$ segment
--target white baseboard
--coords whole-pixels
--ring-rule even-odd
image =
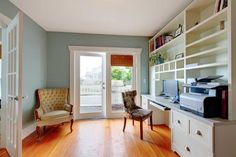
[[[26,138],[28,136],[35,131],[36,125],[35,123],[32,124],[22,130],[22,139]]]

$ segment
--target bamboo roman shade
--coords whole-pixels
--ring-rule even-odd
[[[133,56],[131,55],[111,55],[111,66],[123,66],[132,67],[133,65]]]

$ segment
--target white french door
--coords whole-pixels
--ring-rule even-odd
[[[104,58],[105,54],[99,53],[78,53],[77,58],[77,64],[79,65],[76,71],[79,77],[76,81],[78,85],[77,88],[79,95],[78,99],[80,99],[76,102],[79,102],[79,107],[77,108],[78,112],[79,119],[96,118],[103,118],[104,116],[104,111],[105,107],[104,103],[105,101],[105,97],[104,90],[105,92],[104,69]]]
[[[22,34],[23,18],[23,14],[19,13],[9,24],[6,29],[6,43],[7,47],[6,58],[7,63],[6,70],[6,147],[11,157],[18,157],[22,156],[22,140],[21,136],[22,124],[22,37],[21,32]]]
[[[75,46],[69,46],[70,54],[70,92],[71,94],[70,99],[70,103],[74,104],[74,111],[75,119],[100,118],[118,118],[123,117],[124,110],[123,109],[123,104],[121,94],[122,91],[134,89],[137,90],[137,94],[140,95],[140,88],[141,82],[140,78],[141,66],[141,55],[142,49],[137,48],[126,48],[104,47],[97,47]],[[112,70],[114,65],[111,62],[111,55],[124,55],[133,56],[133,64],[116,67]],[[140,100],[139,96],[137,96],[137,104],[139,105]],[[91,81],[90,77],[95,78],[95,81]],[[84,77],[85,73],[87,73],[88,78]],[[97,77],[99,73],[103,77]],[[87,59],[90,57],[96,60]],[[146,80],[143,81],[146,83]]]

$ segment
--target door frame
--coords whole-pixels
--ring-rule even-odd
[[[123,112],[112,113],[111,110],[111,104],[112,106],[111,99],[111,69],[111,64],[110,59],[112,54],[129,55],[133,55],[134,59],[134,70],[136,74],[136,78],[135,83],[136,81],[137,98],[136,100],[137,104],[140,104],[140,100],[141,82],[141,58],[142,48],[129,48],[109,47],[103,47],[83,46],[69,46],[70,60],[70,103],[74,105],[74,118],[76,119],[80,118],[78,116],[78,104],[76,104],[76,100],[78,100],[76,92],[75,84],[75,80],[79,78],[75,75],[75,69],[76,64],[75,60],[76,58],[76,54],[80,52],[86,53],[97,52],[95,53],[101,52],[106,53],[106,67],[105,74],[106,78],[105,79],[106,85],[106,89],[104,93],[106,94],[106,102],[104,106],[110,108],[109,110],[105,109],[104,117],[109,118],[119,118],[123,116]]]
[[[2,73],[1,86],[2,84],[1,90],[0,88],[2,94],[1,107],[1,116],[2,114],[1,121],[1,128],[0,133],[1,131],[1,136],[0,147],[6,147],[6,116],[2,116],[5,115],[6,111],[6,106],[2,104],[6,104],[6,77],[3,76],[6,76],[6,70],[7,62],[5,53],[7,52],[7,45],[6,47],[7,41],[7,35],[6,28],[9,23],[10,23],[11,19],[0,12],[0,26],[2,33],[2,68]]]

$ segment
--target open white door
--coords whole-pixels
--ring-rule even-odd
[[[7,82],[6,87],[6,147],[11,157],[22,157],[22,140],[21,136],[22,126],[22,37],[23,17],[23,13],[19,13],[9,24],[6,29],[7,38],[7,47],[6,58],[7,62],[6,79]]]

